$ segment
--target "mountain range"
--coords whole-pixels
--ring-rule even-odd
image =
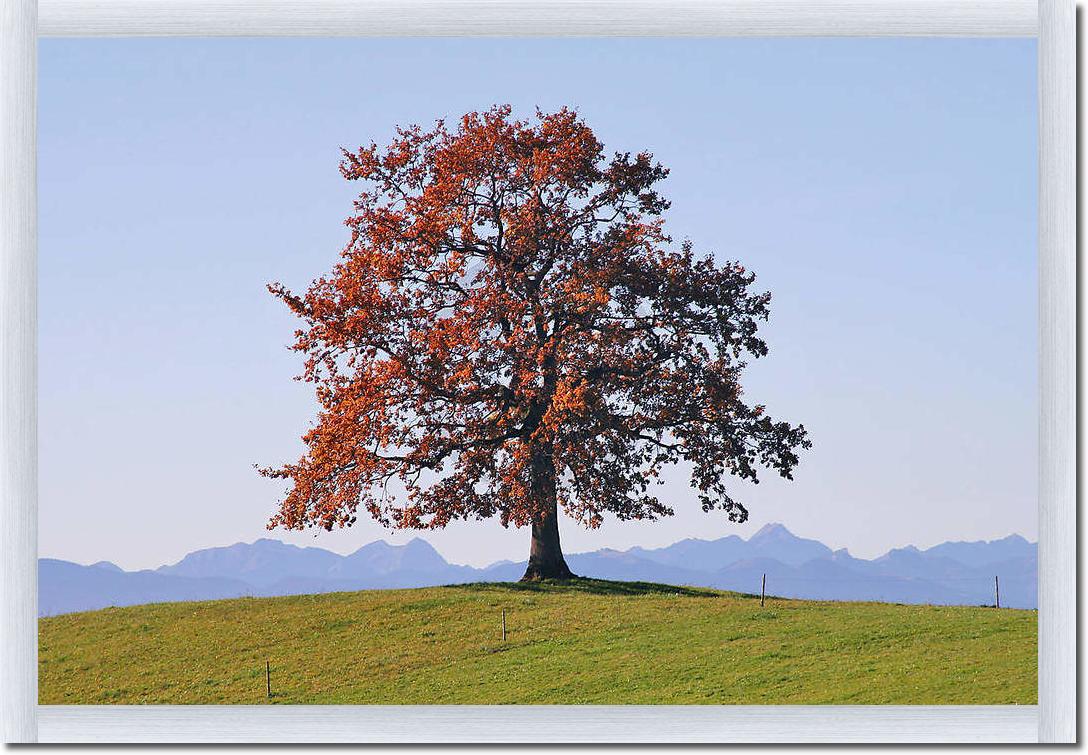
[[[781,524],[768,524],[747,540],[734,535],[712,540],[688,539],[657,549],[600,550],[566,556],[570,568],[578,575],[611,580],[644,581],[758,593],[765,574],[768,595],[821,600],[852,600],[959,605],[994,605],[996,576],[1000,581],[1001,606],[1025,608],[1037,607],[1037,545],[1016,534],[994,541],[948,542],[923,550],[908,545],[871,560],[854,558],[844,549],[834,551],[819,541],[797,537]],[[44,616],[109,607],[148,603],[429,586],[484,581],[517,581],[526,564],[502,561],[481,569],[448,563],[427,541],[417,538],[397,547],[379,539],[346,556],[316,547],[300,547],[265,538],[256,541],[194,551],[176,563],[130,573],[105,560],[88,566],[50,558],[39,559],[39,614]]]

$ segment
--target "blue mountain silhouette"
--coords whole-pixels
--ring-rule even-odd
[[[735,535],[713,540],[686,539],[660,549],[601,550],[567,556],[568,563],[576,574],[604,579],[647,581],[758,593],[764,574],[769,595],[824,600],[867,600],[906,603],[985,605],[994,603],[994,576],[1000,577],[1002,606],[1034,609],[1037,604],[1037,545],[1016,534],[995,541],[947,542],[922,551],[911,546],[892,550],[875,560],[856,559],[844,549],[835,552],[819,541],[797,537],[781,524],[768,524],[746,541]],[[264,537],[256,541],[194,551],[176,563],[149,570],[126,572],[107,560],[88,566],[55,559],[39,559],[39,614],[46,615],[146,603],[427,586],[484,581],[514,581],[522,575],[526,564],[503,561],[481,569],[448,563],[430,544],[418,537],[401,546],[376,540],[345,556],[317,547],[299,547]]]

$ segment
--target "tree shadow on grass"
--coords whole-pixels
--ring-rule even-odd
[[[446,586],[451,589],[465,589],[475,591],[486,591],[497,590],[530,593],[568,593],[572,592],[602,595],[629,596],[651,595],[695,597],[720,597],[720,592],[706,588],[698,588],[646,582],[615,581],[577,577],[569,580],[545,580],[529,582],[481,582]]]

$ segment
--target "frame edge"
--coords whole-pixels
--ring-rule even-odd
[[[567,744],[642,743],[903,743],[1035,743],[1039,715],[1036,706],[727,706],[704,705],[682,706],[295,706],[41,706],[41,741],[53,743],[303,743],[430,743],[434,744],[533,743]]]
[[[1076,321],[1077,305],[1076,211],[1076,163],[1075,6],[1073,0],[1040,0],[1038,63],[1039,89],[1039,459],[1039,603],[1038,626],[1039,652],[1039,742],[1074,743],[1077,736],[1077,584],[1077,461],[1076,457],[1077,367]]]
[[[1037,32],[1036,0],[666,0],[308,0],[40,0],[40,33],[44,36],[698,36],[766,35],[770,36],[1034,36]]]
[[[0,721],[5,742],[34,742],[37,738],[37,288],[36,121],[37,0],[4,0],[0,5],[0,145],[0,561],[3,573],[0,584],[0,667],[4,670],[0,698]]]
[[[4,668],[0,717],[5,741],[36,742],[38,731],[36,636],[37,568],[36,344],[37,320],[35,113],[38,16],[36,0],[5,0],[0,5],[0,255],[0,444],[0,550],[3,578],[0,588],[0,667]],[[1052,462],[1040,468],[1040,594],[1039,741],[1074,742],[1076,737],[1076,483],[1075,172],[1074,6],[1071,0],[1039,0],[1040,165],[1039,216],[1040,457]],[[285,11],[295,1],[144,0],[155,7],[144,12],[129,0],[42,0],[43,36],[246,35],[322,35],[348,17],[338,34],[409,34],[388,16],[390,4],[368,0],[329,0],[315,5],[313,23],[290,27],[309,13]],[[1036,27],[1024,20],[1021,2],[1002,2],[988,22],[984,13],[961,17],[943,34],[962,36],[1032,36]],[[448,34],[526,34],[520,27],[542,22],[533,12],[511,21],[517,2],[498,2],[508,11],[490,27],[480,19],[489,3],[456,1],[464,12]],[[699,36],[720,34],[716,27],[726,25],[732,34],[798,34],[803,21],[776,26],[755,10],[751,27],[718,18],[713,28],[703,28]],[[552,34],[593,34],[594,19],[579,15],[567,25],[545,13],[544,24],[557,26]],[[828,32],[816,23],[807,34],[852,35],[871,33],[852,15],[851,22]],[[56,731],[58,722],[83,716],[42,707],[43,734]],[[186,21],[175,11],[184,5],[195,18],[199,7],[212,9],[211,19]],[[419,7],[436,7],[425,2],[411,2],[408,24],[420,22]],[[895,36],[941,33],[917,29],[884,31]],[[950,12],[941,12],[926,27],[949,24]],[[597,2],[596,7],[610,7],[605,20],[627,5]],[[454,8],[435,12],[440,22],[459,15]],[[639,27],[641,13],[623,27]],[[658,10],[658,3],[631,4]],[[435,30],[414,32],[421,35],[440,35]],[[963,9],[969,3],[940,4]],[[268,8],[272,18],[256,20]],[[683,29],[671,33],[697,35]]]

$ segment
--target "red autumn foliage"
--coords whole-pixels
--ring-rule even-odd
[[[588,528],[600,527],[607,512],[621,520],[658,518],[674,512],[650,487],[666,466],[686,460],[702,507],[744,522],[748,512],[727,490],[729,475],[757,482],[757,468],[767,466],[788,479],[808,441],[804,427],[773,420],[760,405],[745,404],[739,381],[747,359],[768,353],[756,326],[768,316],[769,293],[752,291],[754,275],[735,262],[716,263],[711,255],[696,255],[688,241],[676,247],[665,233],[662,215],[669,205],[655,187],[668,173],[649,153],[607,155],[589,127],[568,108],[519,121],[507,106],[465,115],[455,126],[400,128],[390,146],[345,151],[340,172],[365,186],[347,223],[352,235],[339,264],[300,296],[277,284],[268,287],[305,322],[292,347],[307,357],[302,378],[314,384],[321,407],[317,423],[304,437],[307,450],[299,462],[261,472],[292,483],[269,527],[350,526],[360,506],[383,525],[400,528],[439,528],[456,519],[498,517],[504,526],[533,526],[528,578],[569,576],[558,542],[557,506]]]

